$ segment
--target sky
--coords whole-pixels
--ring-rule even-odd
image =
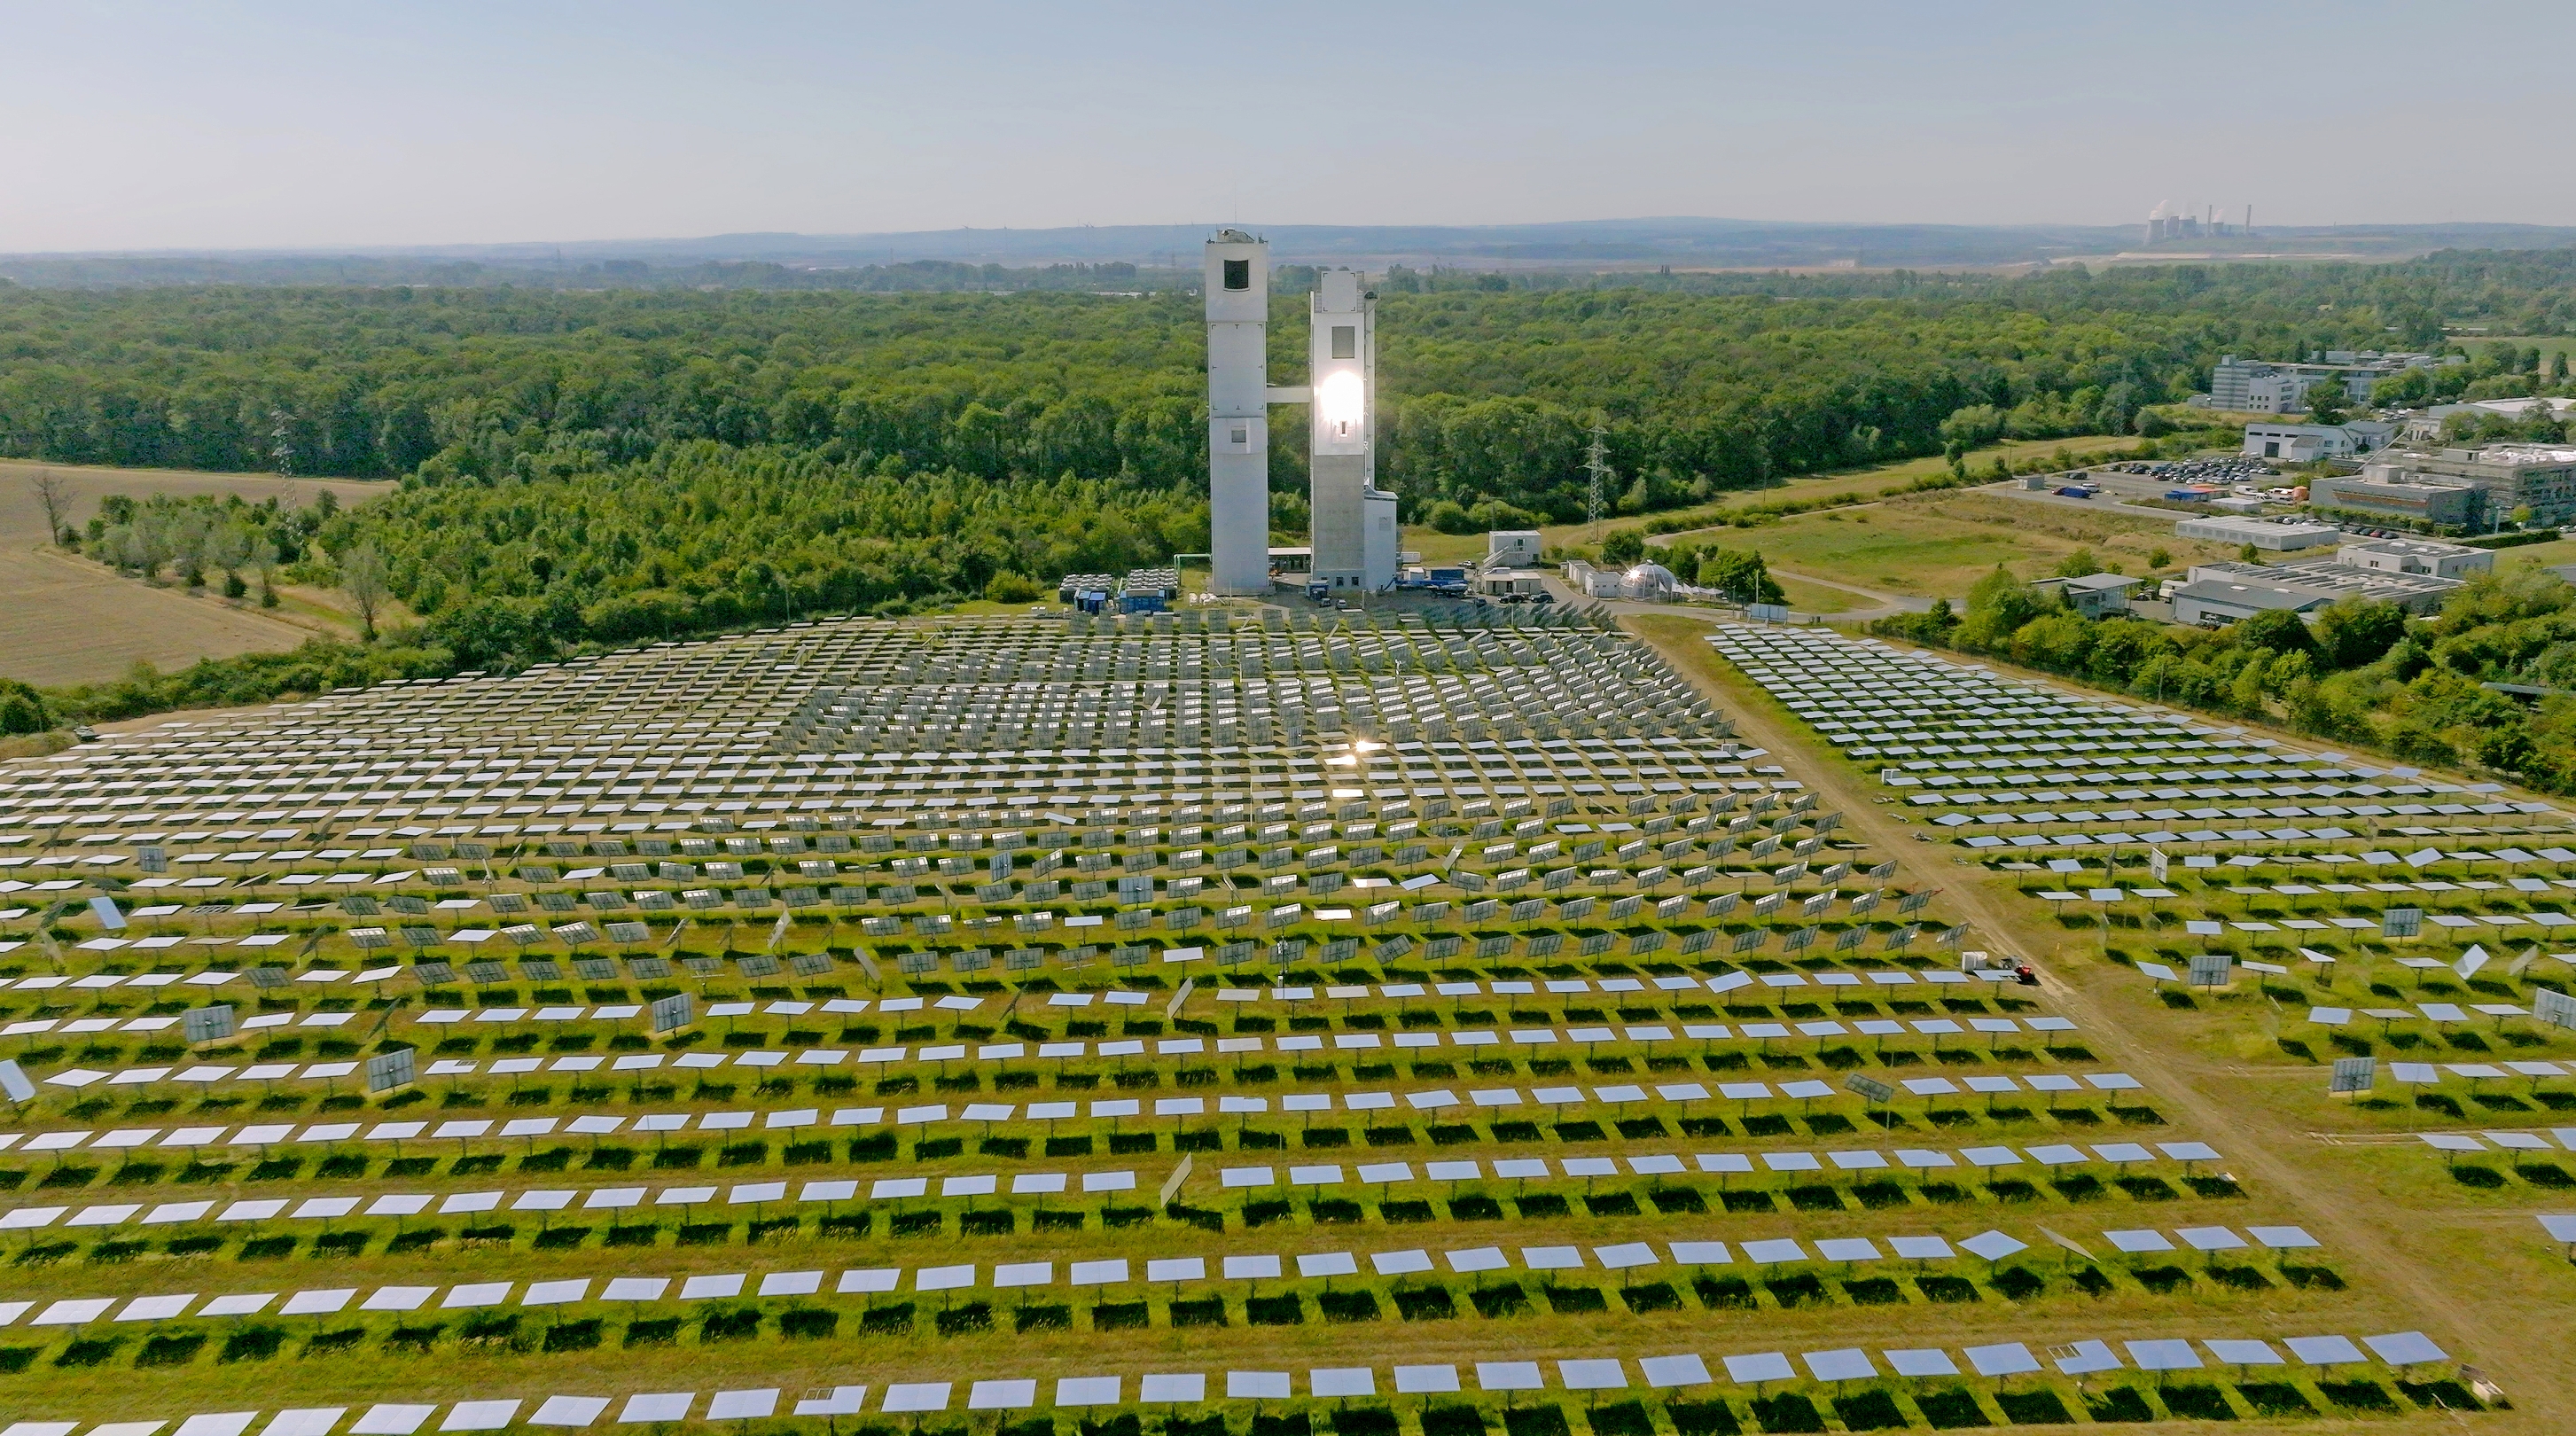
[[[2576,5],[2524,3],[1853,3],[1315,4],[942,3],[483,3],[139,3],[0,0],[8,79],[0,115],[0,252],[359,247],[1102,224],[1468,224],[1658,216],[1853,222],[2130,224],[2159,203],[2255,212],[2257,225],[2479,221],[2576,224],[2576,190],[2558,173]]]

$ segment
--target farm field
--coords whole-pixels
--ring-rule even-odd
[[[83,560],[41,550],[46,517],[28,481],[42,468],[64,479],[71,492],[70,521],[85,525],[104,495],[239,493],[256,500],[282,491],[305,496],[328,488],[350,503],[384,491],[384,484],[172,471],[83,468],[0,460],[0,589],[13,599],[0,621],[0,676],[47,686],[113,680],[141,661],[168,670],[208,657],[293,648],[327,624],[309,598],[303,606],[317,626],[302,626],[262,612],[129,581]]]
[[[2148,757],[2094,705],[2139,706],[2049,681],[2007,684],[2084,733],[2089,760],[2032,757],[2064,746],[2004,746],[2000,791],[1922,786],[1941,774],[1931,729],[1892,752],[1842,731],[1880,695],[1938,706],[1942,671],[1975,682],[1965,663],[1877,676],[1813,637],[1798,662],[1761,678],[1712,653],[1698,670],[1758,741],[1811,745],[1821,787],[1878,797],[1852,804],[1863,833],[1921,832],[1954,875],[1944,893],[1979,923],[1979,935],[2036,959],[2052,999],[2133,1041],[2132,1071],[2154,1067],[2190,1093],[2176,1107],[2215,1102],[2243,1158],[2230,1163],[2237,1179],[2289,1195],[2317,1218],[2308,1228],[2330,1247],[2349,1242],[2376,1254],[2354,1286],[2381,1286],[2428,1321],[2434,1313],[2484,1337],[2576,1297],[2576,1274],[2535,1216],[2570,1210],[2576,1155],[2564,1129],[2576,1101],[2576,1034],[2532,1019],[2539,992],[2569,987],[2565,964],[2516,956],[2565,944],[2539,939],[2571,904],[2576,868],[2564,808],[2513,792],[2473,793],[2449,775],[2394,776],[2344,761],[2351,796],[2304,788],[2302,816],[2247,819],[2247,787],[2215,800],[2135,774],[2051,775],[2044,767],[2172,765],[2176,756]],[[2537,1431],[2564,1424],[2572,1373],[2551,1343],[2500,1345],[2477,1364],[2510,1392],[2515,1411],[2470,1419]],[[2199,761],[2280,764],[2297,751],[2321,779],[2337,760],[2261,731],[2189,719],[2167,730],[2135,729],[2168,750],[2236,741],[2243,755]],[[2365,1056],[2377,1063],[2375,1085],[2353,1097],[2327,1094],[2329,1064]],[[1676,656],[1711,626],[1658,617],[1638,624]],[[2187,980],[2193,954],[2230,956],[2232,976],[2212,986]],[[2420,936],[2383,937],[2386,910],[2421,911]],[[1971,711],[1994,726],[2031,725],[1978,696]],[[1948,812],[2016,819],[1946,826]],[[1796,691],[1789,674],[1834,696]]]

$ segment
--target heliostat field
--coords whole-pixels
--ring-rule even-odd
[[[2187,1129],[2037,988],[2016,984],[1902,854],[1867,850],[1783,756],[1751,746],[1653,651],[1586,615],[1457,612],[824,622],[482,677],[385,687],[116,738],[5,773],[5,1043],[33,1085],[1,1143],[0,1394],[21,1432],[281,1436],[705,1422],[1036,1430],[1152,1419],[1176,1433],[1700,1433],[2143,1419],[2391,1403],[2440,1348],[2347,1296],[2346,1263],[2286,1202],[2233,1176],[2225,1133]]]

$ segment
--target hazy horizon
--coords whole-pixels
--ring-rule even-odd
[[[1328,226],[1534,224],[1631,214],[1827,224],[2131,225],[2160,203],[2278,226],[2471,222],[2576,225],[2576,195],[2543,180],[2530,145],[2459,127],[2466,114],[2534,117],[2576,32],[2576,13],[2515,0],[2464,13],[2383,4],[2179,5],[2131,16],[1978,5],[1932,12],[1888,4],[1735,15],[1666,4],[1384,12],[1329,2],[1297,19],[1146,2],[1065,11],[1011,2],[865,12],[795,2],[739,13],[672,4],[357,9],[300,1],[220,10],[156,5],[23,8],[11,28],[18,122],[0,136],[0,253],[432,247],[781,233],[826,236],[1092,225],[1216,224],[1251,216]]]
[[[747,229],[701,234],[552,236],[333,245],[166,246],[150,248],[2,252],[13,258],[98,258],[328,256],[417,257],[507,255],[526,263],[553,249],[578,259],[667,253],[675,259],[772,249],[787,252],[810,246],[885,246],[888,242],[966,236],[1116,235],[1169,229],[1192,236],[1234,226],[1271,238],[1303,232],[1483,235],[1655,225],[1740,227],[1747,236],[1812,230],[1824,234],[1867,231],[2061,234],[2100,231],[2106,241],[2138,249],[2136,221],[2096,224],[2042,219],[1996,226],[1904,219],[1835,222],[1795,218],[1751,220],[1733,216],[1596,216],[1549,220],[1460,224],[1352,225],[1219,219],[1163,225],[1117,224],[1066,226],[956,226],[942,229],[833,233]],[[2387,222],[2361,218],[2333,226],[2259,225],[2265,235],[2316,239],[2331,231],[2360,235],[2431,230],[2557,229],[2576,240],[2576,224],[2549,226],[2468,217],[2450,221]],[[2197,239],[2163,241],[2161,248],[2192,249]],[[2241,206],[2235,217],[2217,216],[2233,227],[2244,217]]]

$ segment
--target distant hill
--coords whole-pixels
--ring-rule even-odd
[[[863,288],[972,288],[979,269],[1065,266],[1061,288],[1177,282],[1195,270],[1197,249],[1215,224],[924,231],[865,235],[733,234],[693,238],[368,248],[358,250],[178,251],[0,256],[0,276],[31,286],[194,284],[516,284],[589,288],[630,284],[832,287],[838,271],[901,271]],[[1570,269],[1973,268],[2060,260],[2331,257],[2388,260],[2448,249],[2550,249],[2576,245],[2576,228],[2497,224],[2363,225],[2263,229],[2250,238],[2187,239],[2142,246],[2140,226],[1829,224],[1672,217],[1488,226],[1243,226],[1268,237],[1275,262],[1434,266],[1489,270]]]

